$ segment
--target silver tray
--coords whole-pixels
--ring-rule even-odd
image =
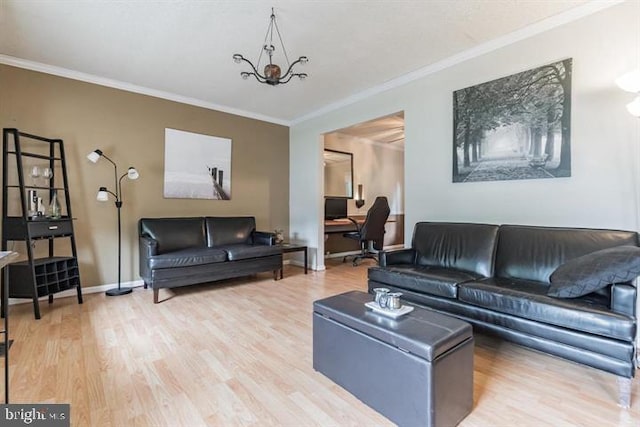
[[[371,309],[375,312],[391,318],[397,318],[406,314],[414,310],[413,306],[404,305],[399,308],[394,310],[380,307],[376,302],[373,301],[365,303],[365,306]]]

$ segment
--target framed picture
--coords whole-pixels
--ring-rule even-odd
[[[231,139],[188,132],[166,128],[165,135],[164,198],[231,200]]]
[[[455,91],[453,95],[453,182],[467,182],[571,177],[571,92],[572,58],[560,61],[485,83]]]

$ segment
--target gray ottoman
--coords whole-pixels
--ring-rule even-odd
[[[473,402],[473,337],[471,325],[455,318],[417,307],[410,313],[396,320],[373,312],[363,305],[372,300],[372,295],[361,292],[353,291],[314,302],[313,325],[313,367],[400,426],[452,426],[457,424],[471,411]]]

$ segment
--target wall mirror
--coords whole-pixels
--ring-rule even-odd
[[[324,151],[324,196],[336,198],[353,198],[353,154],[350,153],[326,149]]]
[[[347,199],[353,199],[353,154],[340,151],[324,149],[324,197],[343,197]]]

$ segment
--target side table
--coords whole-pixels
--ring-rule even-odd
[[[299,244],[292,243],[288,243],[284,243],[278,244],[282,249],[283,253],[302,252],[304,253],[304,274],[307,274],[308,270],[308,253],[307,246]],[[284,278],[283,277],[283,269],[280,270],[280,279]]]

